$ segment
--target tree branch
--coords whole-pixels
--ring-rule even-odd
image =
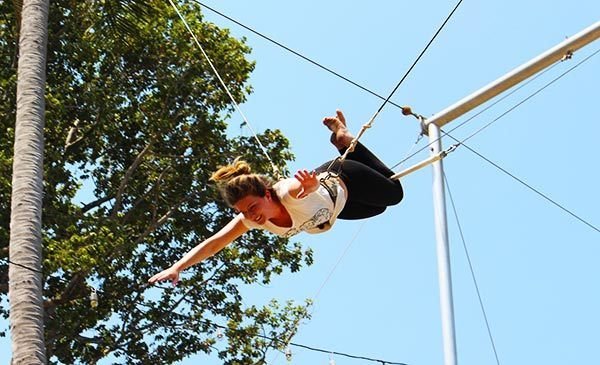
[[[122,202],[122,197],[125,189],[131,177],[135,171],[141,163],[144,157],[150,150],[154,143],[154,139],[151,139],[144,149],[137,155],[133,163],[128,169],[125,174],[116,194],[115,199],[115,203],[113,209],[111,213],[110,218],[114,219],[116,215],[121,208]]]
[[[167,221],[179,208],[183,204],[191,199],[192,194],[189,194],[168,210],[163,216],[156,220],[136,239],[135,243],[136,245],[142,242],[148,236]]]
[[[128,213],[126,213],[122,220],[124,223],[127,222],[130,217],[135,209],[142,201],[146,200],[146,198],[154,189],[156,192],[155,197],[155,201],[158,201],[157,197],[158,193],[162,180],[167,172],[173,168],[169,166],[163,170],[157,179],[156,183],[141,196],[133,205],[132,209],[130,209]],[[156,217],[156,208],[153,209],[153,219],[157,218]]]
[[[54,298],[48,299],[44,301],[43,305],[47,312],[53,308],[59,305],[72,301],[72,300],[82,298],[84,295],[77,291],[77,290],[82,284],[85,277],[85,273],[81,272],[77,272],[69,282],[61,294]]]
[[[112,200],[115,196],[107,196],[92,202],[85,205],[81,208],[81,212],[84,213],[101,205],[108,201]]]
[[[78,144],[89,136],[93,131],[97,129],[100,124],[100,111],[98,111],[96,117],[96,122],[87,123],[92,125],[78,138],[76,138],[78,133],[80,132],[80,128],[78,126],[80,121],[75,120],[67,135],[64,148],[65,148],[65,154],[69,149]]]
[[[126,334],[137,333],[145,333],[152,327],[158,324],[155,322],[151,322],[141,327],[136,328],[132,331],[133,330],[126,331],[122,330],[118,340],[114,341],[116,348],[120,348],[122,349],[128,347],[133,341],[137,341],[137,339],[133,339],[121,345],[117,344],[125,337]],[[191,292],[195,288],[191,288],[183,294],[181,298],[170,307],[166,312],[171,313],[176,313],[175,310],[179,305]],[[188,323],[184,322],[180,323],[168,322],[160,320],[160,324],[171,327],[183,327]],[[179,314],[180,317],[186,317],[184,316]],[[135,304],[141,304],[139,303],[134,303]]]
[[[81,342],[85,344],[89,343],[93,343],[99,345],[104,345],[107,343],[106,342],[103,338],[95,337],[87,337],[80,335],[78,335],[74,338],[79,342]]]

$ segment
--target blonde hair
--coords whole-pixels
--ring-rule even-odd
[[[274,181],[268,176],[252,173],[250,165],[246,162],[237,157],[231,164],[220,167],[217,171],[212,174],[210,180],[216,182],[219,190],[223,198],[228,205],[232,207],[240,200],[247,196],[251,195],[260,197],[264,197],[267,191],[272,191]]]

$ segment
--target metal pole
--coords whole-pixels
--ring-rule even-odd
[[[531,76],[597,39],[600,38],[600,21],[599,21],[560,43],[537,57],[522,65],[477,91],[459,101],[434,115],[426,121],[427,124],[434,123],[440,127],[459,117],[464,114]]]
[[[443,166],[443,161],[441,159],[433,163],[433,194],[437,249],[439,286],[444,355],[444,365],[457,365],[457,356],[455,336],[453,301],[452,290],[450,262],[445,196]],[[434,122],[428,125],[428,133],[430,141],[430,154],[433,156],[437,155],[442,151],[440,133],[440,129]]]
[[[433,191],[438,263],[439,288],[445,365],[456,365],[457,361],[451,276],[444,186],[443,159],[435,161],[442,151],[440,133],[441,127],[531,76],[586,45],[600,38],[600,20],[549,50],[454,104],[437,113],[430,118],[422,121],[423,128],[429,135],[431,150],[431,157],[426,161],[410,169],[411,172],[433,161]]]
[[[429,158],[406,169],[402,171],[391,176],[390,179],[392,179],[396,180],[401,178],[411,173],[431,164],[445,157],[445,153],[438,153],[438,154],[430,156]]]

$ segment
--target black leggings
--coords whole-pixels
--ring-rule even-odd
[[[340,176],[349,191],[346,203],[338,218],[347,220],[367,218],[380,214],[389,206],[398,204],[403,199],[403,190],[400,181],[389,179],[394,173],[359,141],[353,152],[349,153],[346,160],[342,163],[336,161],[330,171],[340,171]],[[315,171],[324,173],[330,165],[330,161],[318,167]],[[340,150],[340,154],[344,154],[345,150]]]

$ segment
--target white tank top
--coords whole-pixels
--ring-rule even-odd
[[[294,182],[294,177],[277,182],[273,187],[279,199],[291,217],[292,223],[292,227],[280,227],[267,220],[262,226],[253,221],[242,217],[242,221],[246,227],[251,229],[256,228],[267,230],[279,236],[290,237],[302,231],[314,234],[325,232],[332,226],[345,204],[346,200],[346,194],[342,186],[338,183],[336,177],[333,180],[332,188],[337,189],[337,196],[335,206],[333,203],[332,198],[325,187],[321,186],[314,192],[301,199],[294,198],[289,193],[291,187]],[[323,229],[317,226],[324,224]]]

